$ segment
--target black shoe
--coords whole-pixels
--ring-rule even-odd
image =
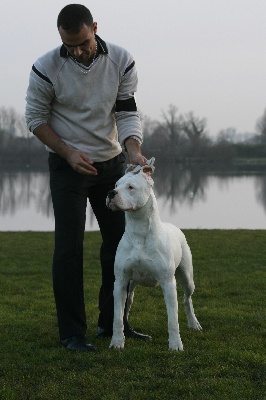
[[[75,336],[62,340],[61,341],[62,346],[64,346],[67,350],[74,351],[96,351],[96,347],[87,342],[85,338],[80,336]]]
[[[151,340],[152,338],[151,336],[142,334],[135,331],[130,327],[129,326],[124,329],[124,334],[126,338],[130,338],[142,340]],[[113,333],[112,330],[104,329],[100,327],[98,327],[97,330],[97,336],[100,337],[112,337]]]
[[[112,331],[112,330],[105,329],[100,327],[98,327],[97,330],[97,336],[100,337],[112,337],[113,332]]]

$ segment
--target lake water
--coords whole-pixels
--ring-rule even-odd
[[[171,222],[183,229],[238,229],[266,229],[266,173],[229,173],[225,174],[196,170],[185,170],[176,168],[173,170],[155,171],[154,177],[154,190],[158,203],[162,221]],[[49,188],[49,177],[47,173],[27,172],[20,172],[6,173],[2,172],[0,176],[0,231],[54,231],[54,225],[53,212]],[[86,230],[90,231],[100,229],[88,203]]]

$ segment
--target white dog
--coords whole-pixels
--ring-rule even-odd
[[[194,290],[192,255],[184,234],[175,226],[169,223],[163,223],[160,219],[156,199],[152,189],[153,185],[151,174],[153,169],[154,157],[143,167],[130,165],[125,174],[116,184],[115,189],[109,192],[106,202],[108,207],[113,211],[120,210],[126,211],[126,228],[117,250],[115,261],[114,308],[113,334],[110,347],[124,349],[123,318],[129,281],[130,286],[127,304],[127,315],[133,301],[134,289],[137,284],[148,286],[160,285],[163,291],[168,317],[169,349],[178,351],[184,350],[179,332],[178,313],[178,306],[175,277],[178,279],[184,291],[184,301],[189,327],[198,330],[202,329],[194,313],[191,296]]]

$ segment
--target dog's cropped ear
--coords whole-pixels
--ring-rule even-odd
[[[153,157],[149,160],[147,160],[147,162],[145,166],[136,165],[132,164],[127,164],[127,169],[126,167],[125,173],[127,173],[131,172],[135,174],[139,173],[140,171],[145,169],[144,173],[148,172],[151,174],[153,173],[155,168],[154,166],[155,158]]]
[[[153,156],[151,159],[146,161],[146,165],[142,166],[143,167],[139,167],[144,171],[142,172],[153,174],[153,173],[155,169],[154,162],[155,162],[155,158]]]
[[[154,183],[153,178],[152,180],[151,174],[153,171],[154,167],[152,168],[148,166],[146,166],[142,168],[139,173],[143,175],[147,181],[150,186],[153,187]]]
[[[141,168],[142,167],[132,164],[127,164],[127,169],[126,167],[125,173],[128,173],[132,172],[134,173],[138,172]]]
[[[146,165],[142,167],[142,171],[147,174],[152,174],[154,171],[155,167]]]

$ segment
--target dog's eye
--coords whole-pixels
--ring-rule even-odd
[[[129,188],[130,189],[134,189],[133,186],[129,185],[128,189]]]

